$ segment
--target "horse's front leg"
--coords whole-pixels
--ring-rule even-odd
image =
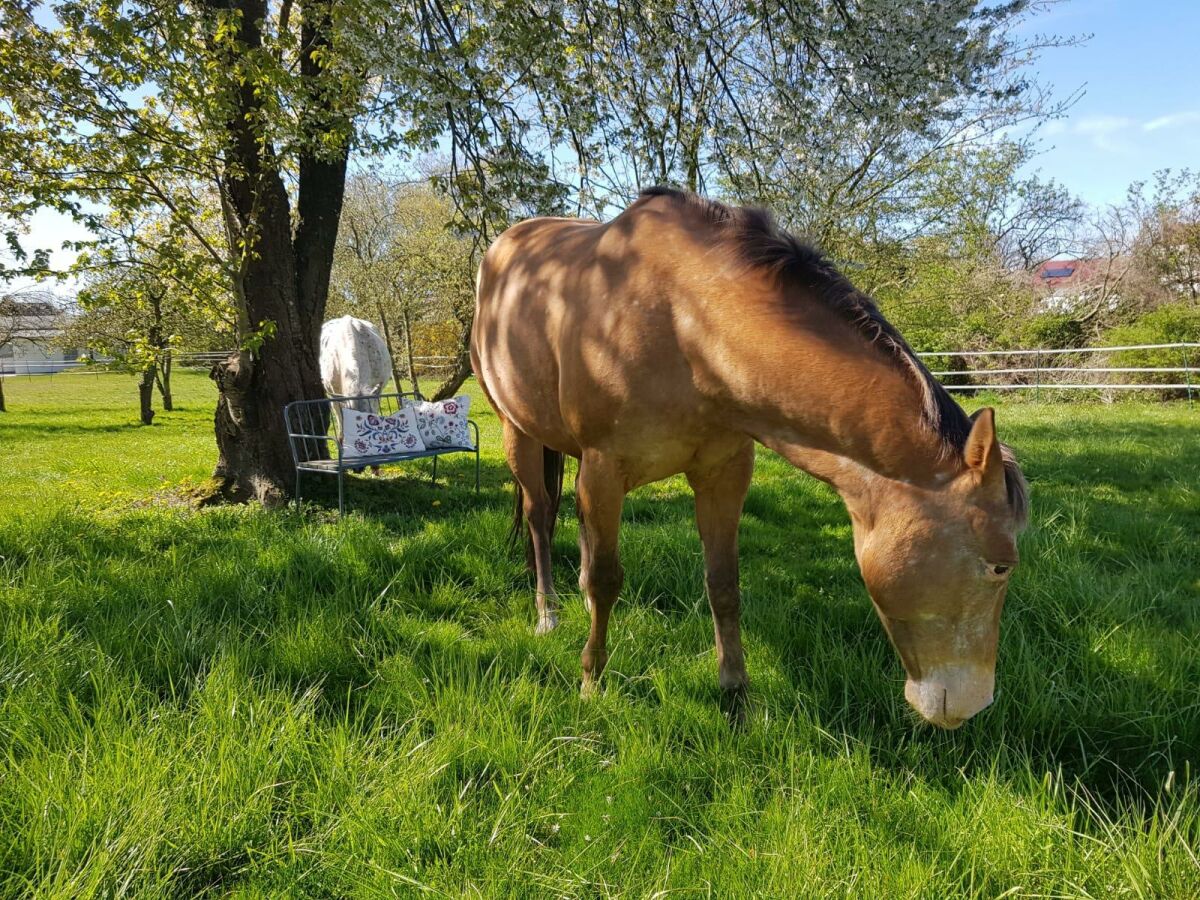
[[[527,561],[532,563],[536,578],[537,625],[534,633],[541,635],[553,630],[558,624],[558,602],[552,574],[551,548],[554,520],[557,510],[545,488],[545,458],[543,444],[523,433],[507,420],[502,420],[506,454],[512,471],[521,490],[522,506],[516,512],[527,523],[529,538]],[[522,522],[518,519],[518,529]]]
[[[581,564],[580,585],[586,596],[591,618],[590,631],[581,659],[583,674],[582,692],[586,696],[594,692],[608,658],[606,643],[608,622],[623,582],[623,571],[619,561],[618,536],[621,513],[625,493],[623,479],[615,461],[593,451],[585,451],[581,459],[576,485],[576,503],[580,522]]]
[[[748,681],[740,635],[740,604],[738,550],[738,528],[744,502],[751,480],[754,458],[753,444],[749,442],[733,456],[713,467],[686,473],[695,494],[696,518],[705,554],[707,591],[713,618],[720,688],[739,697],[744,694]]]

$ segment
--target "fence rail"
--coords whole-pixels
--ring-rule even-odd
[[[0,376],[40,376],[92,374],[97,375],[121,369],[117,361],[107,358],[100,358],[92,360],[43,360],[35,361],[0,359]],[[207,367],[229,356],[228,352],[175,352],[172,357],[173,365],[180,367]]]
[[[1141,390],[1185,392],[1190,401],[1200,385],[1200,343],[1178,342],[1171,343],[1102,347],[932,351],[918,353],[950,391],[1009,390],[1033,390],[1037,396],[1044,390],[1136,391]],[[117,365],[110,360],[57,362],[18,362],[0,359],[0,376],[16,376],[102,374]],[[414,362],[418,377],[435,377],[457,365],[454,356],[416,356]],[[227,351],[176,352],[172,360],[179,367],[208,367],[229,355]],[[1130,354],[1153,354],[1151,359]]]
[[[39,376],[100,374],[123,369],[115,360],[102,358],[93,360],[45,360],[33,361],[0,359],[0,376]],[[172,356],[173,366],[185,368],[207,368],[228,357],[232,351],[217,351],[191,352],[175,351]],[[414,361],[418,376],[435,376],[440,372],[454,369],[457,363],[454,356],[415,356]]]
[[[1200,355],[1200,343],[1177,342],[1171,343],[1078,348],[1048,348],[972,351],[931,351],[916,354],[934,368],[939,361],[958,367],[933,369],[932,374],[942,380],[949,391],[1006,390],[1031,390],[1040,395],[1041,390],[1095,390],[1100,392],[1142,390],[1183,391],[1191,402],[1195,390],[1200,387],[1200,368],[1192,364]]]

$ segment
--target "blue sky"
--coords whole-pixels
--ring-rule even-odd
[[[1200,0],[1070,0],[1056,5],[1032,21],[1026,31],[1060,34],[1093,34],[1082,46],[1046,51],[1035,67],[1039,82],[1053,85],[1060,97],[1082,87],[1085,93],[1063,120],[1047,124],[1041,131],[1043,152],[1030,167],[1061,182],[1087,202],[1099,205],[1120,200],[1131,181],[1148,179],[1160,168],[1200,168]]]
[[[1101,205],[1120,200],[1131,181],[1149,179],[1158,168],[1200,168],[1200,0],[1062,0],[1023,27],[1024,34],[1093,35],[1080,46],[1045,51],[1034,67],[1035,77],[1062,98],[1081,88],[1084,93],[1064,119],[1046,124],[1040,131],[1040,153],[1028,168],[1056,180],[1090,204]],[[27,246],[59,246],[63,240],[85,237],[79,228],[58,215],[43,213],[34,218]],[[66,264],[65,254],[55,253],[55,264]]]

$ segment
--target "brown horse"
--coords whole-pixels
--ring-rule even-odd
[[[472,354],[473,369],[503,424],[506,453],[518,486],[517,528],[527,520],[536,575],[539,634],[558,623],[550,551],[561,486],[563,453],[580,460],[576,486],[582,562],[580,580],[592,618],[582,659],[584,692],[592,691],[607,661],[606,628],[624,578],[617,551],[623,497],[639,486],[683,472],[694,490],[722,689],[742,693],[748,684],[739,629],[737,530],[758,441],[834,487],[845,501],[853,524],[855,554],[874,605],[908,673],[905,698],[927,721],[953,729],[992,701],[1000,613],[1017,556],[1016,535],[1025,519],[1026,485],[1012,455],[997,440],[990,408],[968,419],[875,306],[819,254],[784,232],[762,210],[735,208],[657,187],[608,224],[550,217],[526,221],[506,231],[488,250],[479,274]]]

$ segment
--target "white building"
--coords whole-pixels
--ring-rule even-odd
[[[24,299],[14,296],[0,297],[0,374],[39,374],[56,372],[67,368],[78,359],[79,350],[72,348],[59,349],[52,343],[61,333],[60,321],[62,313],[54,304],[43,300]]]

